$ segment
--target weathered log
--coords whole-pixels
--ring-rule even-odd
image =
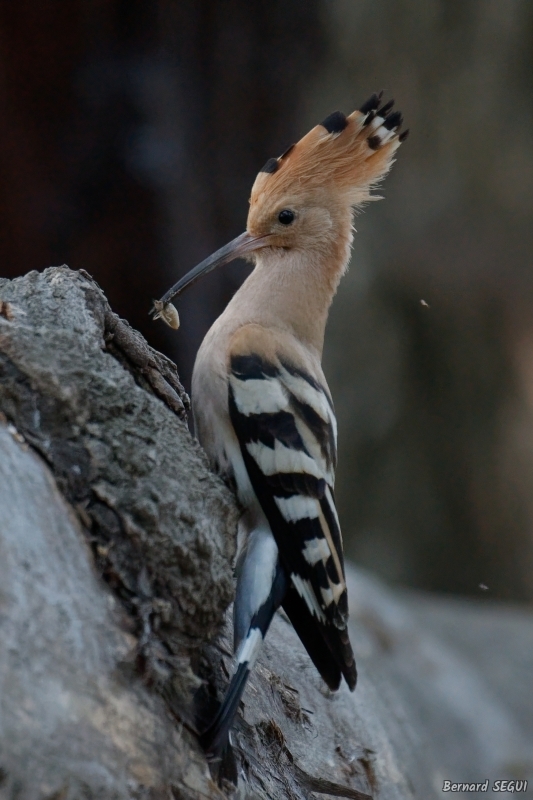
[[[55,268],[0,284],[0,676],[0,799],[60,799],[223,798],[234,793],[228,781],[218,787],[196,741],[194,692],[204,680],[222,693],[230,660],[229,627],[223,618],[232,595],[231,567],[238,511],[230,490],[209,471],[203,454],[182,420],[187,402],[172,364],[151,350],[142,338],[111,312],[100,289],[86,274]],[[324,796],[402,800],[440,798],[443,779],[460,781],[527,777],[533,770],[533,619],[528,611],[388,590],[363,573],[348,570],[352,626],[360,676],[356,694],[327,692],[284,615],[278,613],[247,691],[233,736],[239,797],[290,800]]]
[[[28,779],[27,796],[31,796],[36,773],[28,764],[46,764],[41,782],[56,792],[79,772],[95,771],[95,784],[87,780],[94,797],[103,797],[99,773],[109,763],[109,798],[131,779],[155,787],[174,784],[187,796],[187,769],[201,761],[204,784],[208,774],[203,756],[183,724],[193,727],[190,693],[199,683],[189,664],[199,646],[217,631],[232,594],[231,567],[237,510],[230,491],[207,468],[205,456],[190,435],[183,419],[186,399],[172,364],[149,348],[144,340],[111,312],[99,287],[87,276],[61,267],[0,283],[0,409],[23,442],[42,457],[41,464],[29,450],[16,470],[2,457],[1,508],[6,510],[1,532],[6,560],[25,532],[28,568],[47,577],[44,597],[36,579],[29,584],[22,565],[9,570],[14,588],[12,619],[20,618],[10,637],[15,647],[17,632],[40,626],[35,612],[42,606],[55,608],[60,618],[41,629],[45,638],[35,652],[32,638],[20,640],[15,660],[27,664],[18,697],[28,690],[28,728],[36,727],[33,741],[22,728],[18,740],[28,742],[17,769],[18,750],[6,755],[4,768],[13,781]],[[82,732],[78,748],[67,729],[82,713],[84,680],[93,685],[95,707],[104,730],[96,745]],[[149,763],[154,779],[143,782],[110,745],[132,736],[140,748],[154,730]],[[48,719],[55,702],[48,698],[46,712],[32,701],[37,676],[46,673],[56,683],[60,708]],[[131,711],[113,724],[123,685],[128,686]],[[47,749],[51,740],[71,765],[57,785],[64,759],[57,763]],[[77,514],[77,521],[53,493],[49,469],[62,494]],[[123,676],[122,660],[156,691]],[[55,578],[64,571],[69,574],[68,588],[54,594]],[[35,495],[27,471],[49,488]],[[121,613],[112,617],[106,604],[113,595]],[[3,746],[18,739],[12,729],[3,731]],[[157,770],[155,764],[176,765],[185,757],[181,781],[177,766]],[[143,732],[142,713],[146,705],[151,714]],[[6,675],[16,671],[12,662],[4,668]],[[65,604],[65,630],[59,625]],[[9,692],[2,700],[12,708]],[[49,728],[50,741],[40,733]],[[167,749],[160,746],[167,733]]]

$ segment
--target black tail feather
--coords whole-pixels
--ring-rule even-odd
[[[207,755],[211,757],[217,757],[223,752],[228,740],[228,736],[244,690],[250,672],[248,662],[240,664],[232,678],[226,695],[214,719],[207,729],[200,736],[200,742]]]

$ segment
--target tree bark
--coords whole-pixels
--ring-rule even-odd
[[[364,574],[348,569],[353,637],[361,676],[354,696],[344,688],[334,696],[325,689],[284,615],[278,614],[249,685],[233,736],[237,788],[207,764],[195,735],[198,717],[209,713],[206,689],[223,693],[231,660],[226,612],[233,590],[231,571],[238,511],[232,493],[207,467],[205,456],[185,425],[187,401],[172,363],[148,347],[144,339],[111,311],[100,289],[88,275],[61,267],[0,283],[0,677],[0,800],[214,798],[230,797],[291,800],[320,796],[396,800],[439,798],[443,781],[527,776],[533,768],[533,703],[529,685],[533,659],[533,623],[529,612],[389,591]],[[494,652],[494,642],[505,639],[505,652]]]

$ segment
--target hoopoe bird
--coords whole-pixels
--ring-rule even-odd
[[[197,436],[216,470],[234,483],[243,512],[240,520],[234,610],[235,671],[216,717],[200,739],[211,758],[223,751],[248,677],[276,610],[282,606],[321,676],[331,690],[338,690],[342,676],[353,692],[358,677],[347,629],[348,608],[341,532],[334,499],[334,477],[337,449],[337,428],[332,400],[320,363],[329,308],[351,253],[354,210],[373,197],[371,190],[389,171],[396,150],[409,131],[400,134],[402,114],[392,111],[393,101],[381,106],[381,95],[374,94],[362,107],[348,116],[335,111],[283,154],[266,162],[252,188],[246,231],[190,271],[154,305],[153,313],[175,328],[180,321],[170,300],[207,272],[240,256],[252,261],[255,268],[206,335],[197,355],[192,380],[192,403]]]

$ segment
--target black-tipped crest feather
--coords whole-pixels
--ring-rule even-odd
[[[369,99],[363,103],[359,110],[362,114],[367,114],[372,111],[377,109],[380,101],[380,97],[377,93],[373,93]]]
[[[370,136],[367,140],[368,146],[373,150],[377,150],[380,148],[382,140],[381,140],[380,136],[376,135],[372,136]]]
[[[376,116],[376,112],[377,111],[374,110],[370,111],[363,124],[364,127],[368,126],[375,118]]]
[[[343,112],[335,111],[320,123],[330,134],[337,133],[341,133],[346,127],[348,123],[346,117]]]
[[[401,126],[403,122],[403,117],[400,111],[396,111],[388,116],[383,123],[383,127],[387,128],[388,130],[392,130]]]

